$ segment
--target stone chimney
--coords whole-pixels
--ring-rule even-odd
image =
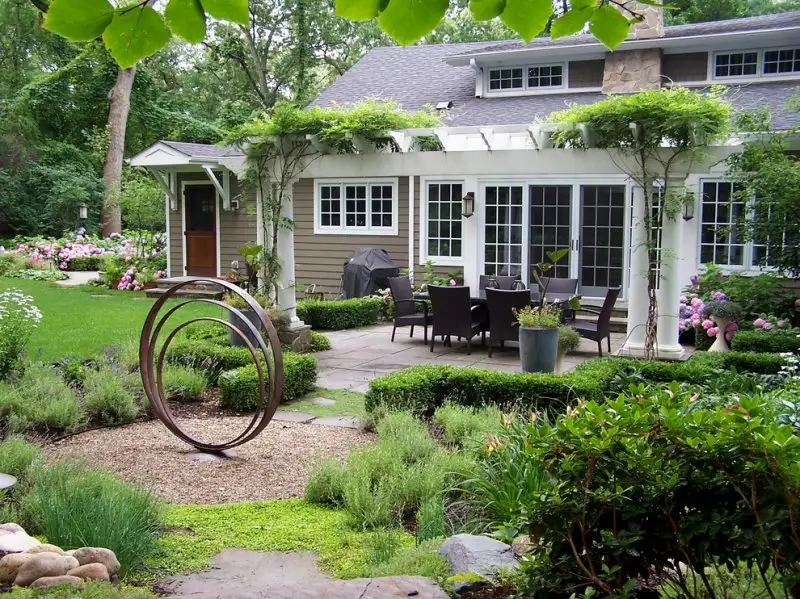
[[[606,54],[602,92],[607,94],[616,93],[634,93],[640,91],[657,89],[661,88],[661,49],[643,49],[641,50],[619,50]],[[642,21],[633,25],[628,40],[638,40],[664,37],[663,9],[644,4],[635,0],[628,0],[617,7],[626,17],[632,17],[631,12],[645,16]]]

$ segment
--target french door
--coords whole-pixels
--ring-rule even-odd
[[[529,189],[530,209],[530,250],[529,257],[530,281],[534,280],[533,275],[536,265],[541,262],[551,262],[546,253],[562,249],[572,249],[572,224],[571,219],[572,185],[531,185]],[[569,254],[556,263],[554,267],[547,272],[546,276],[556,278],[570,278],[571,272],[570,266],[571,258]]]
[[[625,223],[626,185],[586,185],[581,187],[581,218],[579,246],[580,250],[579,279],[579,293],[586,297],[604,297],[608,288],[622,285],[624,277],[625,240],[626,236]]]
[[[523,218],[523,187],[519,185],[492,185],[485,187],[484,196],[484,274],[500,276],[522,276],[523,272],[524,225]]]

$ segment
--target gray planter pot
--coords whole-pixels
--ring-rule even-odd
[[[256,348],[258,348],[258,339],[251,332],[245,323],[237,316],[232,312],[228,312],[228,322],[241,331]],[[242,314],[259,330],[261,329],[261,322],[256,312],[252,310],[241,310]],[[229,331],[229,341],[232,346],[245,346],[244,341],[237,335],[233,331]]]
[[[521,367],[522,371],[527,373],[536,372],[546,372],[551,373],[555,372],[558,349],[559,332],[557,328],[529,328],[519,327],[519,340]]]

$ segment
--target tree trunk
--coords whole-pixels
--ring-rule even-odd
[[[107,124],[108,134],[108,145],[103,174],[105,189],[103,204],[101,212],[102,236],[106,237],[114,233],[121,233],[122,227],[119,197],[121,192],[121,183],[127,122],[130,109],[132,87],[134,82],[136,66],[126,69],[120,69],[115,83],[109,93],[109,111]]]

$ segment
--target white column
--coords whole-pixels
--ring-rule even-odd
[[[477,177],[469,176],[464,177],[463,195],[473,191],[475,196],[474,213],[470,218],[462,218],[462,252],[464,279],[464,284],[474,289],[478,289],[482,248],[480,242],[480,226],[482,221],[483,205]]]
[[[644,355],[645,327],[647,319],[648,308],[647,277],[648,264],[647,245],[647,234],[643,219],[646,203],[643,187],[635,183],[632,195],[631,246],[629,272],[628,306],[627,325],[627,338],[619,353],[623,355]]]
[[[682,284],[678,256],[682,247],[681,224],[680,215],[674,220],[665,217],[662,224],[660,284],[657,294],[658,306],[657,337],[657,357],[664,359],[680,359],[685,353],[678,341],[679,331],[679,302]]]
[[[288,319],[287,328],[295,329],[305,324],[297,317],[296,308],[295,267],[294,236],[293,228],[280,227],[278,233],[278,252],[281,269],[279,279],[278,305],[281,311]],[[283,217],[293,222],[293,196],[292,192],[293,184],[289,184],[283,203],[282,212]]]

